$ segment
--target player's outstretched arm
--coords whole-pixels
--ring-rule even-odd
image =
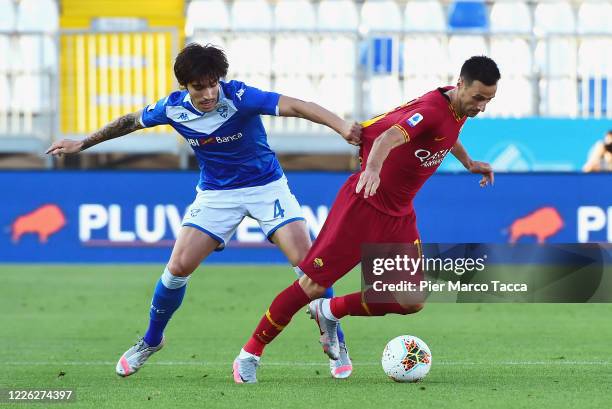
[[[279,116],[304,118],[313,122],[325,125],[337,132],[349,143],[353,145],[359,145],[361,141],[361,125],[356,122],[345,121],[337,115],[317,104],[312,102],[307,102],[287,96],[281,95],[279,101]]]
[[[472,160],[463,146],[458,140],[451,150],[451,153],[463,164],[466,169],[472,173],[478,174],[482,174],[483,176],[479,182],[480,186],[483,187],[487,186],[490,183],[492,186],[494,183],[494,173],[492,167],[488,163],[477,161]]]
[[[130,133],[143,128],[140,122],[140,118],[142,111],[139,111],[125,115],[114,120],[99,130],[80,141],[66,139],[55,142],[46,150],[45,154],[57,155],[78,153],[88,148],[104,141],[116,138]]]
[[[364,192],[364,199],[374,195],[380,183],[380,179],[379,175],[384,161],[387,157],[392,149],[407,142],[406,138],[403,133],[393,126],[375,139],[364,170],[360,175],[356,188],[358,195],[363,188]]]

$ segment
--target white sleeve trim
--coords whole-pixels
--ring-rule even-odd
[[[139,120],[140,124],[145,128],[149,128],[144,124],[142,117],[144,114],[144,109],[141,113],[141,115],[139,116]]]

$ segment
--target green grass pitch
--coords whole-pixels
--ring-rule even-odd
[[[69,408],[342,408],[609,408],[612,400],[611,304],[568,305],[506,304],[428,304],[422,312],[412,316],[389,316],[382,318],[346,318],[343,323],[354,364],[354,375],[348,380],[330,379],[327,362],[319,347],[314,323],[301,312],[275,343],[268,347],[258,374],[258,385],[234,385],[231,376],[231,362],[275,295],[295,278],[291,269],[284,266],[202,266],[190,281],[185,300],[166,330],[167,345],[134,376],[123,379],[114,374],[116,360],[145,331],[151,294],[162,269],[162,265],[1,265],[0,270],[0,388],[75,388],[77,399]],[[422,383],[396,384],[384,376],[379,361],[385,342],[400,334],[414,334],[427,342],[433,353],[432,371]],[[338,294],[357,290],[360,278],[355,271],[337,284]],[[44,404],[0,404],[0,407],[48,407]]]

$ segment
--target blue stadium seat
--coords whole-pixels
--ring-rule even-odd
[[[489,25],[486,6],[482,0],[463,1],[459,0],[450,5],[449,12],[449,28],[453,30],[487,30]]]

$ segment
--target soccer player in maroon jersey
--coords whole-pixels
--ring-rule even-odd
[[[329,299],[320,299],[324,291],[359,263],[362,243],[401,243],[420,244],[413,199],[420,188],[439,166],[447,153],[451,152],[470,172],[483,175],[479,183],[483,187],[494,182],[493,170],[489,164],[472,160],[458,140],[459,133],[467,118],[484,111],[488,103],[494,98],[500,74],[495,61],[483,56],[475,56],[467,60],[462,66],[457,86],[439,88],[391,111],[363,123],[361,149],[362,169],[348,178],[340,190],[321,232],[307,255],[298,266],[305,274],[275,298],[233,364],[233,376],[236,383],[256,383],[256,370],[264,348],[283,330],[295,313],[308,304],[309,313],[319,326],[323,350],[332,359],[338,359],[339,349],[336,331],[339,319],[345,316],[382,316],[390,313],[403,315],[417,312],[423,308],[422,303],[366,303],[362,291]]]

